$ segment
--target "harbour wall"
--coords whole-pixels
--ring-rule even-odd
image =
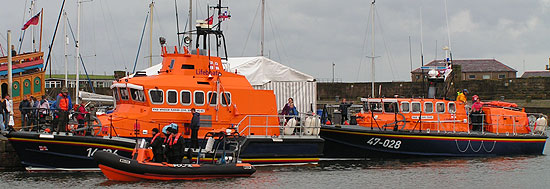
[[[445,96],[442,91],[445,91],[443,84],[437,85],[438,97],[450,99],[455,99],[457,95],[457,90],[468,89],[469,93],[467,96],[470,102],[473,95],[478,95],[483,101],[502,100],[517,103],[521,106],[526,107],[527,110],[550,114],[550,78],[536,77],[538,78],[521,78],[494,80],[467,80],[450,83],[450,88]],[[318,83],[317,94],[319,104],[335,103],[343,98],[357,102],[362,97],[367,97],[371,96],[371,82],[353,82],[345,83]],[[398,94],[401,97],[425,97],[428,89],[426,82],[409,82],[375,82],[375,97],[393,97]]]

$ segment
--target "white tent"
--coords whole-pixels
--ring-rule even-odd
[[[277,105],[279,110],[283,108],[289,98],[293,98],[298,111],[304,113],[311,110],[315,111],[317,100],[316,102],[317,92],[315,78],[311,76],[272,60],[264,57],[240,57],[238,58],[229,58],[228,60],[230,71],[235,72],[235,71],[239,74],[244,75],[255,89],[273,90],[276,96]]]
[[[238,58],[229,58],[230,70],[234,72],[236,70],[238,74],[244,75],[249,81],[253,85],[263,85],[269,82],[277,81],[278,82],[285,81],[289,82],[302,81],[307,81],[312,82],[316,80],[311,76],[279,63],[267,58],[263,57],[240,57]]]
[[[276,96],[277,105],[279,110],[283,108],[289,98],[293,98],[298,111],[304,113],[311,110],[316,111],[316,105],[317,90],[315,78],[311,76],[272,60],[264,57],[240,57],[236,58],[229,58],[227,62],[224,62],[224,68],[228,71],[233,72],[237,71],[237,74],[244,75],[255,89],[268,90],[273,90]],[[147,76],[154,75],[158,75],[158,73],[162,67],[162,64],[158,64],[141,71],[145,71]]]

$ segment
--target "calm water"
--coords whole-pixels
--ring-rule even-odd
[[[16,172],[0,172],[0,188],[57,188],[61,187],[82,188],[167,188],[184,187],[199,188],[352,188],[380,188],[384,187],[395,188],[437,188],[441,187],[454,188],[550,188],[550,156],[544,155],[542,156],[526,156],[487,158],[462,158],[428,159],[379,161],[324,162],[314,166],[258,167],[258,171],[251,178],[240,178],[194,181],[148,182],[117,182],[109,181],[100,173],[38,173]],[[547,145],[545,152],[550,152]]]

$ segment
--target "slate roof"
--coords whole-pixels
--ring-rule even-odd
[[[539,77],[550,77],[550,71],[527,71],[520,77],[522,78]]]
[[[461,70],[463,73],[484,72],[516,72],[518,71],[494,59],[467,59],[463,60],[453,60],[453,64],[461,66]],[[443,60],[434,60],[429,63],[424,66],[445,66]],[[420,73],[423,71],[419,68],[418,68],[411,72],[414,73]]]

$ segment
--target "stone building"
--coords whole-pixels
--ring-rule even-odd
[[[455,69],[452,71],[459,71],[461,80],[471,80],[494,79],[503,79],[516,78],[516,70],[504,64],[497,60],[493,59],[465,59],[461,60],[453,60],[452,64],[460,66],[460,69]],[[422,81],[422,69],[418,68],[411,72],[412,81],[417,82]],[[445,66],[444,60],[434,60],[424,66]],[[424,76],[428,71],[430,70],[424,70]]]

